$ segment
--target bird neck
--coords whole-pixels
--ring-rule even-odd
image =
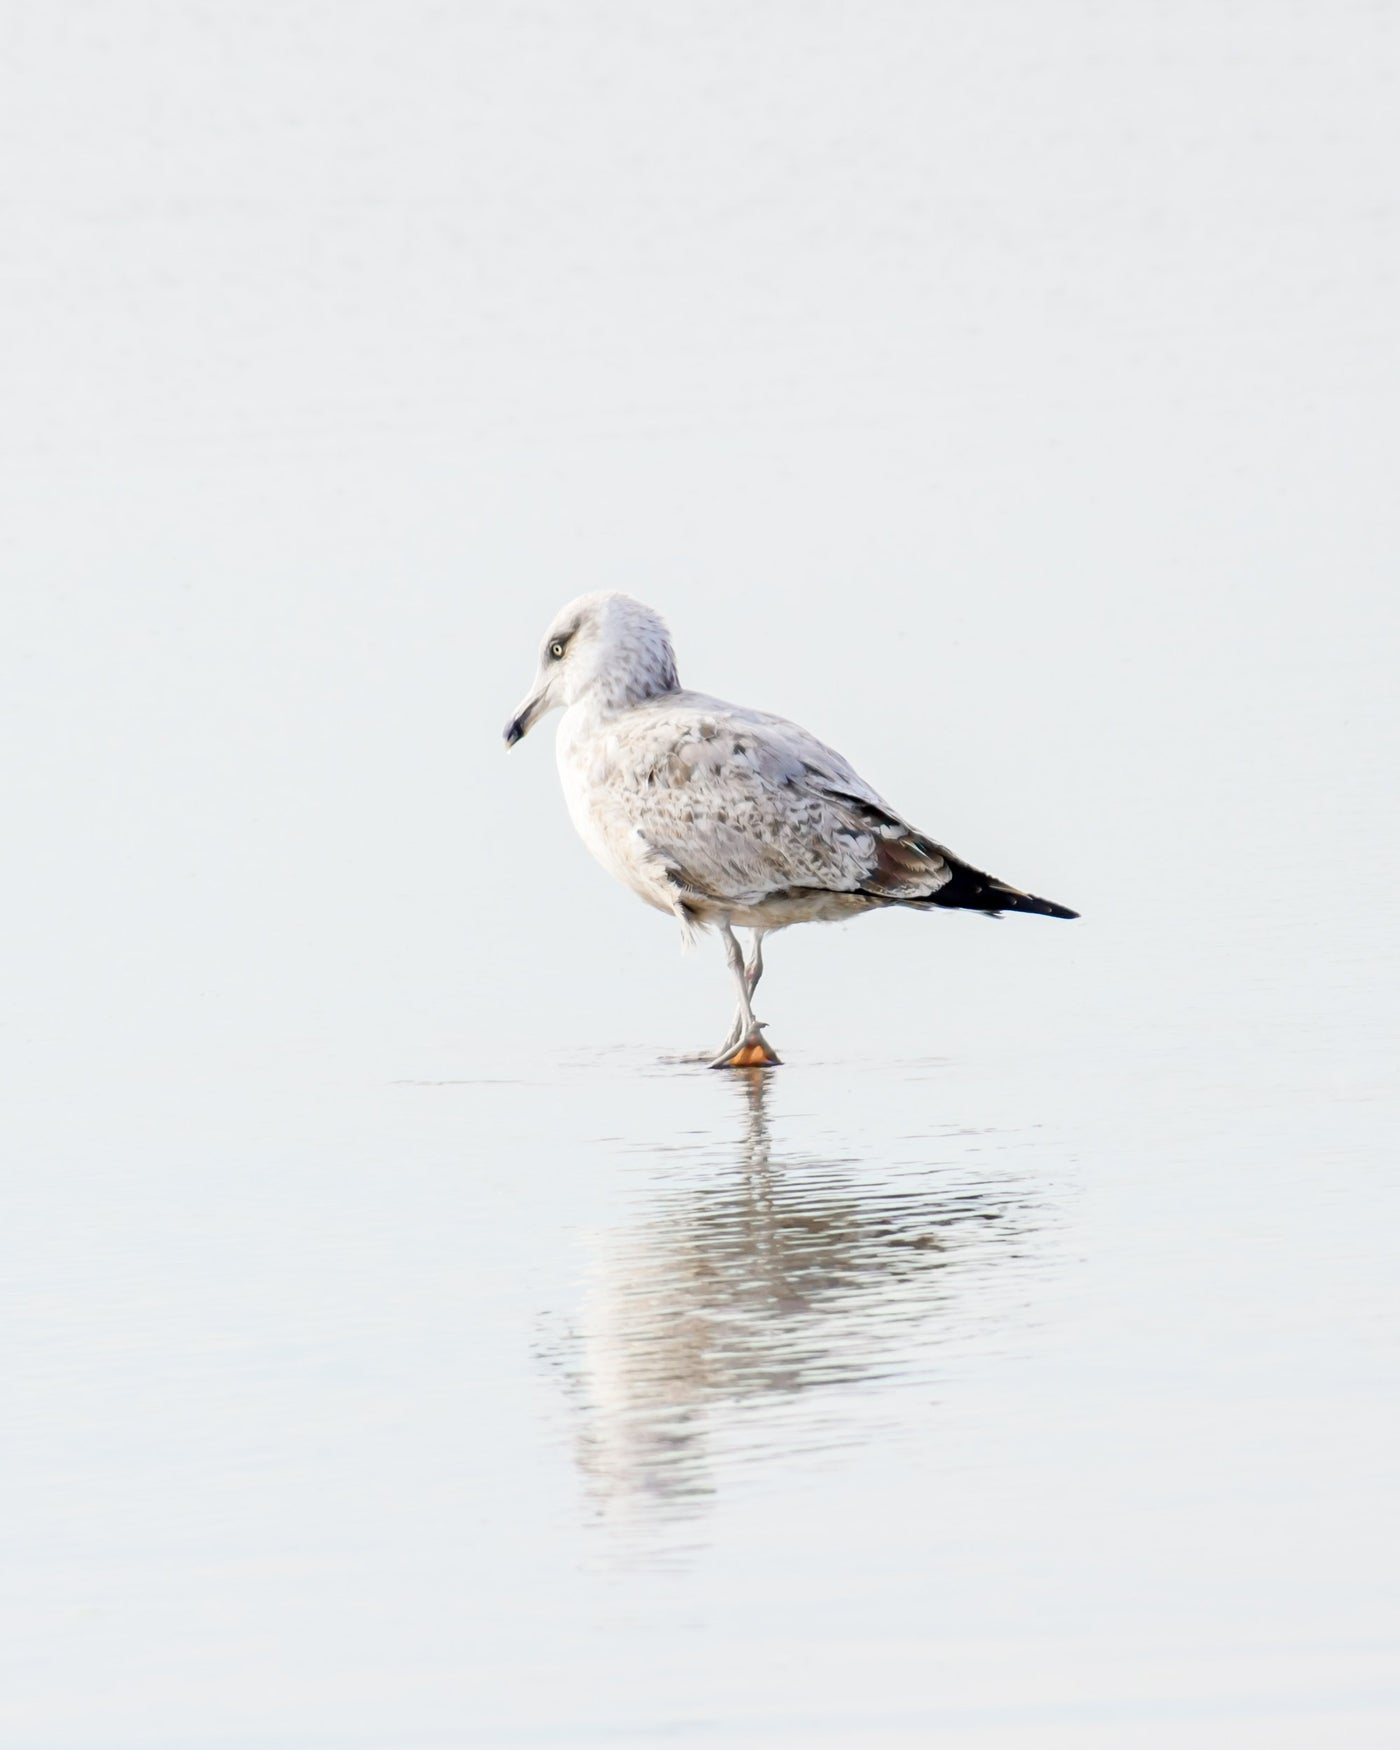
[[[596,675],[576,703],[576,707],[600,716],[613,715],[643,702],[678,690],[678,681],[673,664],[666,666],[630,667]]]

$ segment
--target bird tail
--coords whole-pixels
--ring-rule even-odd
[[[951,879],[919,904],[949,909],[965,909],[995,915],[1010,911],[1035,914],[1064,919],[1076,919],[1079,913],[1053,901],[1023,892],[952,857],[947,858]]]

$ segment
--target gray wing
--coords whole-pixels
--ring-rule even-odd
[[[680,891],[720,904],[753,905],[780,893],[820,891],[868,895],[872,903],[928,898],[951,880],[950,854],[912,830],[842,757],[792,722],[692,694],[671,694],[631,711],[610,746],[609,802],[662,863]]]

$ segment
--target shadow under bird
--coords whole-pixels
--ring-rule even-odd
[[[623,593],[601,592],[580,597],[561,610],[546,633],[534,685],[503,731],[509,749],[552,709],[563,708],[556,753],[566,801],[576,830],[599,862],[648,904],[675,915],[687,939],[708,926],[718,930],[738,989],[738,1009],[728,1037],[712,1061],[714,1067],[761,1067],[779,1062],[753,1013],[752,997],[763,971],[762,942],[767,933],[799,922],[840,920],[881,906],[1031,913],[1069,920],[1078,913],[1017,889],[966,863],[903,820],[838,754],[791,721],[681,688],[669,633],[658,613]],[[752,929],[752,947],[746,962],[734,926]]]

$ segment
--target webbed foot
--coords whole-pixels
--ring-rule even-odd
[[[737,1041],[729,1040],[709,1065],[713,1068],[759,1068],[781,1065],[781,1060],[764,1037],[761,1027],[756,1024]]]

